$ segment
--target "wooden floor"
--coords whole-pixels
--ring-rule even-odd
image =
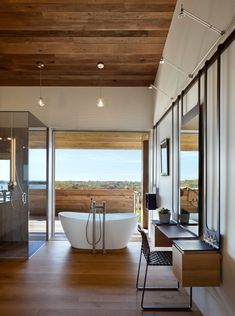
[[[140,305],[141,292],[136,292],[135,285],[140,243],[132,241],[125,250],[109,252],[107,255],[86,253],[71,248],[67,241],[50,241],[43,246],[31,259],[26,261],[14,260],[0,260],[0,316],[7,316],[88,316],[136,316],[140,315],[177,316],[186,315],[197,316],[201,315],[195,308],[190,312],[142,312]],[[164,302],[187,302],[188,296],[184,292],[157,292],[149,291],[146,299],[152,304],[158,300]],[[150,279],[156,284],[157,277],[160,283],[175,284],[175,280],[169,267],[154,267]]]

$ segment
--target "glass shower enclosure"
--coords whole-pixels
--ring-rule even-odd
[[[46,126],[33,115],[29,112],[0,112],[0,258],[19,258],[26,259],[30,257],[44,244],[47,239],[47,141],[48,130]]]

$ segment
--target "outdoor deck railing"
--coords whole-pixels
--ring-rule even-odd
[[[135,211],[140,205],[139,199],[139,195],[133,190],[127,189],[64,189],[56,189],[55,194],[55,204],[56,214],[61,211],[80,211],[85,212],[89,211],[89,207],[91,198],[98,203],[106,202],[106,208],[108,213],[131,212]],[[33,215],[40,215],[45,213],[46,197],[46,190],[42,189],[29,189],[30,207],[30,213]]]

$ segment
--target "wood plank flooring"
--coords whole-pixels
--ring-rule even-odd
[[[67,241],[49,241],[29,260],[0,260],[0,316],[7,316],[82,316],[127,316],[152,315],[165,316],[169,315],[176,316],[185,315],[198,316],[202,314],[194,307],[192,312],[143,312],[140,306],[141,292],[136,292],[135,284],[139,255],[140,242],[131,242],[124,250],[108,252],[105,256],[100,253],[94,255],[71,248]],[[156,300],[163,302],[188,302],[188,297],[185,291],[175,292],[149,292],[146,298],[150,303],[156,303]],[[155,267],[150,277],[151,282],[175,285],[175,280],[170,267]]]

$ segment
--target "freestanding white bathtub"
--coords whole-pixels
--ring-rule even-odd
[[[112,214],[106,214],[105,229],[105,245],[106,249],[120,249],[126,247],[127,243],[137,227],[138,215],[133,213],[114,213]],[[72,247],[76,248],[85,249],[92,249],[92,245],[89,244],[86,239],[86,226],[88,218],[89,213],[69,212],[60,212],[59,216],[64,232],[70,243]],[[90,219],[87,231],[88,238],[91,243],[92,240],[92,226],[93,220],[91,214]],[[99,238],[100,228],[99,223],[98,214],[96,214],[96,242]],[[96,244],[96,249],[102,249],[102,237],[100,242]],[[102,232],[102,213],[101,215],[101,234]]]

